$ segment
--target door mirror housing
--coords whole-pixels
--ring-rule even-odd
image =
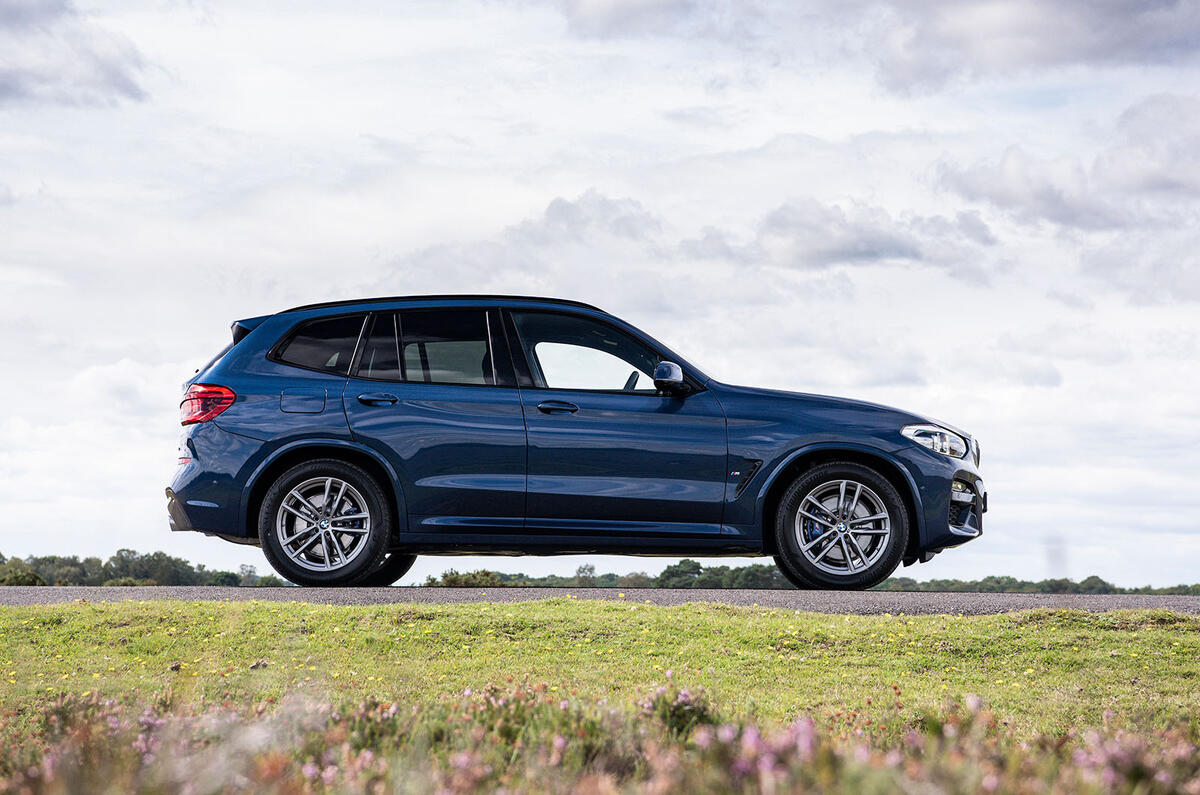
[[[663,394],[678,396],[685,395],[690,390],[684,378],[682,369],[678,364],[668,361],[662,361],[656,366],[653,379],[655,387]]]

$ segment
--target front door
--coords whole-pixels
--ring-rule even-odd
[[[508,316],[514,357],[522,357],[530,384],[520,390],[528,437],[528,488],[526,529],[603,535],[661,533],[706,535],[720,533],[725,485],[727,447],[725,417],[713,394],[701,389],[681,398],[657,394],[652,376],[661,357],[647,344],[605,321],[571,313],[513,310]]]
[[[344,391],[344,405],[354,438],[375,448],[389,460],[400,477],[411,532],[473,532],[472,528],[519,530],[524,519],[526,436],[519,394],[513,383],[507,348],[501,339],[498,350],[493,330],[500,325],[496,312],[472,307],[374,313],[357,364]]]

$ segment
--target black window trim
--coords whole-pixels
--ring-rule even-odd
[[[371,312],[357,311],[318,316],[306,319],[295,324],[271,348],[266,355],[267,360],[277,364],[339,378],[347,378],[356,369],[361,352],[367,322],[371,319]],[[307,366],[288,361],[282,358],[281,354],[303,327],[316,322],[354,316],[362,316],[362,321],[347,371],[345,373]]]
[[[376,314],[393,313],[396,318],[397,347],[401,347],[402,320],[400,312],[410,312],[478,309],[485,312],[493,370],[494,384],[474,384],[429,382],[430,386],[456,386],[476,388],[531,389],[560,392],[572,392],[649,397],[650,393],[619,390],[593,390],[538,387],[534,382],[511,315],[513,311],[563,315],[591,320],[631,336],[665,360],[662,350],[637,332],[626,329],[601,317],[551,306],[537,307],[497,305],[475,307],[465,306],[392,307],[366,311],[344,312],[308,318],[294,324],[266,354],[266,358],[273,363],[337,378],[393,384],[427,385],[423,382],[370,378],[357,373],[369,323]],[[292,363],[282,359],[279,354],[302,327],[312,322],[359,315],[363,317],[347,374]],[[508,350],[510,369],[506,372],[497,366],[494,345],[502,345]],[[707,390],[703,384],[684,367],[684,378],[690,389],[688,395]],[[497,315],[499,330],[493,329],[491,318],[493,313]],[[499,383],[503,374],[505,383]]]
[[[633,397],[670,397],[657,390],[653,393],[627,391],[619,389],[586,389],[538,386],[532,377],[534,363],[530,362],[516,328],[515,320],[510,316],[514,312],[561,315],[588,320],[608,327],[617,332],[631,337],[653,352],[662,361],[670,361],[659,347],[639,334],[624,328],[601,317],[556,308],[526,307],[506,307],[502,308],[508,342],[520,388],[543,391],[622,395]],[[688,396],[707,389],[683,367],[682,363],[676,362],[683,369],[685,381],[689,386]]]
[[[403,373],[403,312],[425,312],[476,310],[484,312],[486,328],[488,335],[488,349],[493,371],[493,383],[484,384],[386,379],[370,377],[360,374],[360,351],[356,351],[356,356],[348,378],[376,383],[399,384],[410,386],[440,386],[513,389],[517,388],[516,379],[513,372],[502,372],[496,361],[495,347],[502,344],[506,350],[510,347],[506,339],[502,338],[493,328],[492,314],[498,312],[501,307],[439,306],[431,307],[398,307],[368,312],[370,316],[391,313],[395,318],[398,355]],[[360,334],[359,349],[365,342],[365,337]]]

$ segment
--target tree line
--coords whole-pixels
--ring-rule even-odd
[[[144,554],[128,549],[122,549],[105,561],[98,557],[58,556],[34,556],[7,559],[0,553],[0,585],[66,585],[89,586],[164,585],[189,585],[246,586],[287,585],[285,581],[273,575],[258,575],[254,566],[244,565],[237,571],[211,570],[202,565],[193,565],[188,561],[159,552]]]
[[[581,565],[574,576],[549,575],[540,577],[483,570],[462,573],[452,570],[426,578],[425,586],[470,587],[589,587],[612,588],[731,588],[786,589],[794,588],[773,565],[756,564],[734,567],[720,565],[706,567],[694,560],[686,559],[668,566],[657,577],[641,572],[624,575],[596,573],[593,565]],[[907,577],[892,577],[874,589],[896,591],[1114,594],[1163,594],[1200,595],[1200,584],[1159,587],[1122,588],[1093,575],[1077,582],[1069,579],[1023,580],[1006,576],[990,576],[979,580],[944,579],[920,581]]]
[[[289,584],[273,574],[259,575],[254,566],[242,565],[237,572],[211,569],[159,552],[145,554],[123,548],[109,558],[68,556],[33,556],[7,559],[0,554],[0,585],[75,585],[98,586],[153,585],[277,586]],[[425,586],[476,587],[714,588],[775,589],[794,588],[773,565],[755,564],[744,566],[705,566],[694,560],[687,559],[668,566],[655,577],[640,571],[628,574],[598,573],[590,563],[578,567],[574,575],[533,576],[485,570],[461,572],[452,569],[426,579]],[[920,581],[907,577],[893,577],[878,586],[876,590],[946,592],[1125,594],[1167,594],[1200,595],[1200,584],[1159,587],[1122,588],[1093,575],[1077,582],[1066,578],[1031,581],[1005,576],[992,576],[977,580],[940,579]]]
[[[574,576],[550,575],[538,577],[484,570],[461,573],[451,569],[438,576],[429,576],[425,582],[425,586],[470,587],[587,587],[610,588],[720,588],[785,589],[793,587],[773,565],[753,564],[745,566],[704,566],[696,561],[687,559],[669,566],[655,577],[640,571],[623,575],[612,573],[597,574],[593,565],[587,564],[578,567]]]

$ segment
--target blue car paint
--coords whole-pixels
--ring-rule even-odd
[[[594,308],[542,299],[489,297],[374,300],[290,311],[236,322],[237,344],[186,383],[222,384],[237,392],[235,404],[211,422],[185,426],[180,446],[192,459],[181,466],[167,492],[172,529],[202,531],[246,544],[258,541],[253,497],[273,463],[306,451],[352,451],[369,457],[387,477],[398,509],[395,548],[416,552],[522,554],[585,553],[743,555],[772,552],[773,518],[766,513],[772,491],[791,477],[792,465],[812,455],[857,455],[893,476],[914,508],[917,545],[907,550],[906,561],[971,539],[981,532],[979,517],[987,507],[981,477],[971,454],[960,460],[935,453],[901,436],[902,426],[931,420],[902,410],[849,399],[736,386],[717,382],[635,327]],[[603,320],[646,342],[664,358],[679,363],[697,390],[684,397],[536,389],[529,386],[477,386],[387,382],[315,372],[273,361],[266,355],[292,328],[313,317],[428,307],[553,310]],[[981,503],[963,528],[949,526],[950,484],[954,478],[978,485]],[[556,400],[578,407],[573,414],[545,413],[537,406]],[[365,405],[357,398],[378,393],[396,398],[394,405]]]
[[[526,435],[519,394],[515,388],[413,383],[384,383],[353,378],[345,386],[343,403],[355,441],[376,451],[388,460],[404,485],[409,521],[412,526],[446,523],[467,527],[521,527],[525,510],[526,460]],[[390,395],[398,400],[395,404],[364,405],[357,399],[360,394]]]
[[[674,532],[685,526],[693,533],[720,533],[725,492],[727,455],[724,410],[710,391],[697,393],[684,400],[656,395],[615,394],[559,390],[521,389],[528,439],[528,478],[527,511],[529,527],[574,530],[598,522],[628,522],[630,532]],[[579,407],[574,413],[543,413],[537,405],[557,400]]]

